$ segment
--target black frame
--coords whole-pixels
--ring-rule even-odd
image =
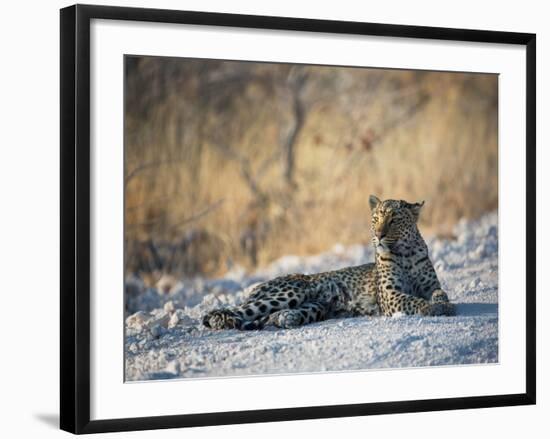
[[[352,22],[167,10],[101,6],[75,5],[60,10],[60,66],[61,198],[60,347],[60,429],[75,433],[89,433],[277,421],[410,412],[417,412],[535,404],[536,398],[536,203],[536,150],[536,34]],[[526,392],[518,394],[375,403],[194,414],[118,419],[90,420],[90,129],[90,23],[91,19],[106,19],[315,32],[511,44],[526,46],[526,156],[527,160],[526,259]]]

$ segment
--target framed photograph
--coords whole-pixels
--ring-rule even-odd
[[[76,5],[61,10],[61,428],[74,433],[87,433],[535,404],[535,34],[165,10]]]

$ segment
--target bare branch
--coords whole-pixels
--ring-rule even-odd
[[[170,228],[176,228],[185,224],[196,221],[212,212],[220,207],[225,201],[223,198],[213,203],[203,209],[197,213],[191,216],[180,221],[170,225]]]
[[[287,90],[288,90],[292,116],[291,126],[287,135],[282,144],[284,165],[283,172],[283,176],[286,183],[290,186],[294,186],[295,152],[296,143],[301,130],[304,124],[307,110],[303,95],[308,78],[308,74],[301,69],[299,70],[293,69],[289,74],[287,81]]]
[[[220,199],[214,203],[210,204],[200,211],[190,216],[168,226],[167,225],[167,229],[173,229],[189,223],[194,222],[198,220],[207,215],[213,211],[219,208],[225,201],[224,199]],[[161,221],[166,218],[166,213],[163,213],[159,218],[155,219],[145,222],[134,224],[128,224],[127,227],[129,228],[133,228],[149,226],[153,226],[157,224]]]
[[[169,160],[165,160],[157,161],[146,163],[139,165],[129,172],[125,177],[124,181],[124,185],[127,186],[130,181],[140,173],[147,170],[161,166],[175,163],[184,161],[181,159],[171,159]]]

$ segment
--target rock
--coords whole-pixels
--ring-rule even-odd
[[[156,338],[158,338],[163,335],[166,331],[166,329],[160,325],[156,324],[150,328],[151,335]]]
[[[180,363],[174,360],[169,362],[166,367],[166,372],[173,374],[177,376],[180,374]]]
[[[173,328],[177,326],[180,320],[180,319],[177,313],[173,313],[170,317],[169,323],[168,324],[168,328],[172,329]]]
[[[168,313],[173,313],[175,310],[175,306],[173,301],[171,300],[167,302],[166,302],[163,307],[165,312]]]
[[[193,325],[198,324],[198,321],[192,318],[186,314],[183,310],[179,309],[173,314],[178,316],[178,324],[182,325],[183,326],[189,326]]]
[[[170,316],[167,312],[166,314],[162,314],[157,317],[153,318],[149,323],[148,321],[148,326],[152,328],[154,326],[160,326],[164,328],[167,328],[170,321]]]
[[[136,329],[136,330],[142,327],[151,317],[149,314],[143,311],[139,311],[129,316],[126,320],[126,324],[129,328]]]

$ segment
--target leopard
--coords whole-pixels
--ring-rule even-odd
[[[290,329],[333,318],[367,316],[455,316],[455,307],[442,287],[430,258],[428,248],[418,228],[419,215],[424,203],[390,199],[382,201],[373,194],[368,199],[371,212],[371,237],[374,250],[374,262],[320,273],[283,275],[259,284],[252,288],[247,298],[238,306],[220,308],[207,312],[201,321],[205,327],[216,330],[226,329],[257,330],[271,326],[284,329]]]

